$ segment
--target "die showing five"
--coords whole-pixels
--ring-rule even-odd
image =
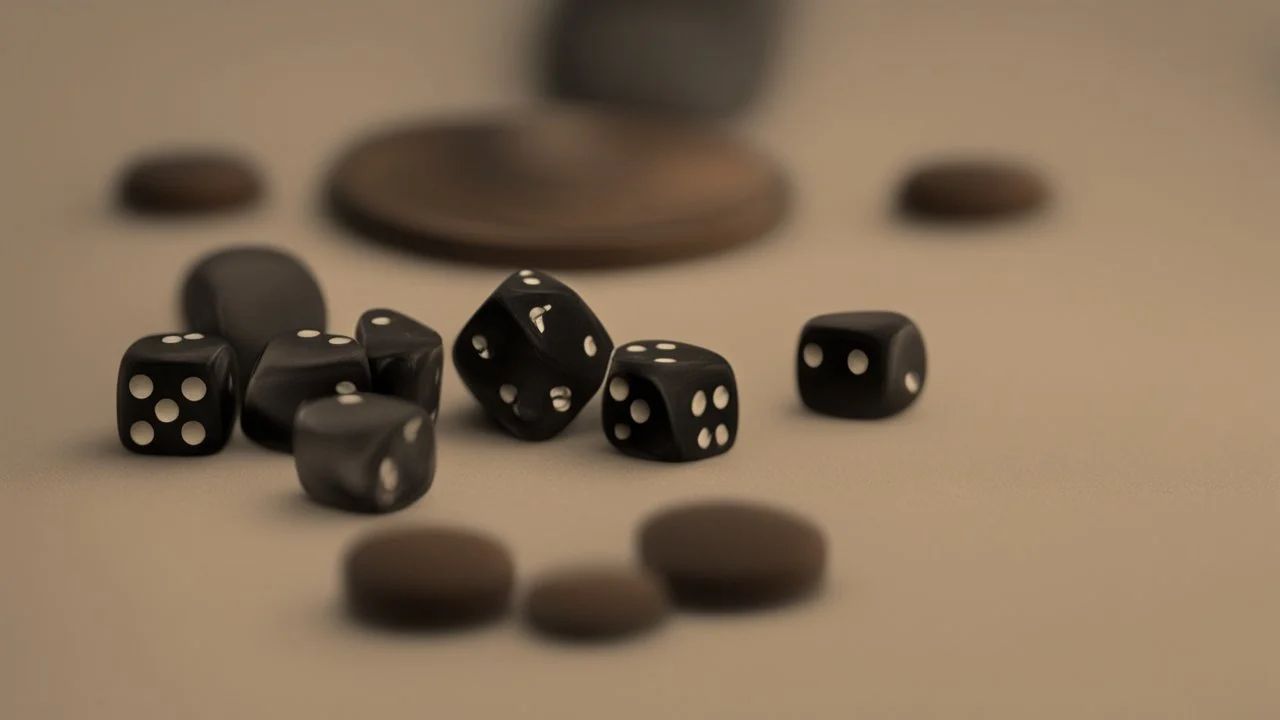
[[[196,456],[216,453],[225,446],[234,427],[237,409],[235,391],[237,360],[232,346],[224,340],[196,333],[145,336],[131,344],[120,362],[117,383],[117,427],[119,438],[125,448],[136,453],[153,455]]]
[[[565,284],[545,273],[523,270],[509,276],[488,298],[462,328],[452,349],[455,367],[468,390],[497,425],[517,439],[541,442],[555,437],[569,425],[599,389],[608,367],[614,344],[602,323],[581,297]]]

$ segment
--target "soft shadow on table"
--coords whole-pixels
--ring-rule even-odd
[[[707,604],[682,604],[676,612],[692,621],[703,622],[724,622],[747,621],[757,622],[772,618],[782,618],[818,610],[833,599],[833,586],[830,580],[814,588],[803,596],[760,607],[723,607]]]
[[[318,620],[324,630],[347,636],[355,635],[380,642],[449,644],[473,641],[480,638],[511,630],[512,615],[491,622],[475,626],[459,628],[408,628],[385,625],[369,621],[353,613],[343,598],[339,596],[329,600],[318,608]]]
[[[308,497],[296,481],[288,490],[273,492],[262,500],[267,512],[274,519],[281,519],[289,521],[316,523],[326,523],[349,522],[375,516],[370,516],[345,512],[319,504]]]
[[[573,638],[550,635],[532,627],[521,619],[518,620],[519,626],[518,632],[523,640],[551,651],[571,653],[611,653],[630,652],[662,642],[666,635],[673,630],[672,626],[679,622],[679,618],[673,617],[663,621],[659,626],[639,633],[622,637],[605,639]]]
[[[597,426],[589,421],[599,410],[588,404],[584,409],[565,430],[555,437],[544,441],[534,442],[520,440],[507,433],[478,406],[473,405],[453,412],[447,417],[443,417],[437,426],[437,437],[446,439],[477,435],[503,441],[518,447],[532,447],[547,446],[595,432],[600,432]]]
[[[230,457],[256,456],[261,457],[289,457],[282,454],[259,447],[241,437],[235,437],[219,452],[210,455],[196,456],[179,456],[149,455],[131,452],[125,448],[114,432],[81,436],[70,440],[65,447],[64,456],[70,458],[101,461],[124,460],[137,463],[150,463],[154,464],[175,463],[185,465],[211,463]]]
[[[830,416],[822,414],[810,409],[798,401],[774,408],[773,416],[787,419],[788,423],[805,423],[811,426],[825,425],[835,427],[840,425],[865,431],[878,430],[908,423],[920,410],[919,405],[923,398],[897,415],[878,419],[855,419]]]
[[[994,219],[934,219],[914,216],[894,207],[884,217],[885,225],[909,239],[924,242],[1007,243],[1035,236],[1042,230],[1053,225],[1052,210],[1048,209],[1013,217]]]

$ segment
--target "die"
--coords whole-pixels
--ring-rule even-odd
[[[355,338],[365,349],[369,359],[373,392],[397,397],[413,402],[426,410],[433,424],[437,420],[439,410],[444,353],[442,337],[436,331],[401,313],[388,309],[372,309],[361,315],[357,323]]]
[[[814,411],[831,416],[853,419],[880,419],[898,414],[913,404],[923,390],[926,377],[926,350],[920,330],[907,316],[886,310],[826,314],[814,317],[803,328],[796,353],[797,381],[802,402]]]
[[[146,336],[132,343],[122,357],[117,378],[117,426],[119,439],[125,448],[141,455],[198,456],[214,454],[225,447],[234,429],[237,410],[235,390],[236,356],[230,344],[223,339],[196,333]]]
[[[686,462],[722,455],[734,446],[738,429],[739,405],[735,375],[729,362],[719,354],[695,345],[662,340],[642,340],[620,346],[614,355],[609,371],[602,411],[603,429],[612,445],[625,454],[644,459],[668,462]]]
[[[522,270],[509,276],[488,298],[463,327],[452,349],[453,362],[464,384],[495,423],[517,439],[542,442],[557,435],[568,426],[600,388],[614,345],[603,324],[575,291],[548,274],[531,270]]]
[[[183,312],[189,330],[226,339],[234,348],[238,361],[237,383],[243,398],[250,372],[267,343],[278,334],[309,328],[326,329],[326,305],[318,282],[301,260],[281,250],[259,246],[238,246],[223,249],[201,258],[188,272],[181,291]]]
[[[298,409],[304,402],[328,396],[370,391],[371,383],[369,363],[364,349],[350,337],[323,333],[313,328],[279,335],[268,343],[251,374],[241,413],[241,428],[246,437],[265,448],[285,452],[291,452],[293,423]]]
[[[298,477],[306,494],[317,503],[338,509],[361,513],[388,513],[403,509],[417,502],[430,489],[436,469],[436,447],[433,428],[426,410],[414,403],[400,398],[373,394],[352,393],[327,397],[306,402],[298,410],[293,429],[294,458]]]

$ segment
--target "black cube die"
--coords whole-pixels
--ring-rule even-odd
[[[370,363],[373,392],[396,397],[415,403],[427,412],[432,423],[437,419],[440,402],[444,353],[443,340],[438,332],[406,315],[393,310],[380,308],[367,311],[361,315],[357,323],[355,338],[365,349]]]
[[[600,388],[613,347],[610,336],[589,306],[571,288],[546,273],[525,269],[508,277],[479,308],[462,329],[451,352],[461,379],[489,416],[510,435],[526,441],[548,440],[565,429]]]
[[[117,425],[119,439],[126,449],[139,454],[181,456],[211,455],[224,448],[234,428],[237,411],[235,385],[237,362],[235,351],[226,340],[199,333],[152,335],[139,339],[128,348],[120,363],[117,382]]]
[[[354,393],[332,396],[304,403],[297,413],[293,441],[295,464],[300,482],[307,495],[318,503],[342,510],[364,513],[390,513],[409,507],[424,496],[432,484],[436,467],[434,430],[427,412],[418,404],[396,397],[373,394]]]
[[[251,374],[241,414],[241,427],[246,437],[265,448],[291,453],[295,415],[304,402],[330,396],[369,391],[371,386],[370,368],[364,348],[351,337],[324,333],[313,328],[278,335],[266,345]]]
[[[812,410],[831,416],[854,419],[878,419],[896,415],[912,405],[923,391],[927,369],[925,345],[919,329],[907,316],[886,310],[826,314],[813,318],[803,328],[796,352],[797,381],[802,401]]]
[[[634,457],[667,462],[686,462],[720,455],[733,448],[738,430],[739,400],[734,372],[726,359],[713,351],[693,345],[665,340],[640,340],[620,346],[614,355],[608,375],[602,409],[603,429],[610,442],[619,450]]]

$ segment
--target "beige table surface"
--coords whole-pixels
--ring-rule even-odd
[[[0,409],[0,718],[11,720],[386,718],[693,718],[1257,719],[1280,717],[1280,219],[1280,5],[1266,2],[800,2],[769,100],[742,127],[792,168],[801,199],[795,219],[771,242],[717,260],[602,275],[566,273],[620,340],[667,335],[723,351],[738,370],[744,411],[738,448],[716,461],[674,468],[625,459],[607,448],[595,403],[561,440],[530,446],[479,431],[456,373],[446,374],[439,475],[428,498],[395,518],[368,520],[315,510],[301,500],[290,460],[237,440],[222,455],[199,461],[128,458],[114,441],[114,380],[119,355],[136,336],[173,329],[179,274],[195,255],[222,244],[259,240],[293,249],[314,264],[331,302],[332,328],[348,332],[362,309],[385,304],[422,316],[450,339],[504,272],[421,261],[352,241],[313,213],[316,182],[334,150],[359,131],[405,116],[515,106],[529,101],[527,60],[543,5],[512,0],[257,2],[11,0],[0,4],[0,222],[4,399]],[[429,639],[380,635],[344,623],[335,604],[337,558],[352,537],[375,526],[424,521],[476,524],[508,539],[524,577],[564,560],[627,558],[635,520],[668,501],[711,494],[773,499],[811,514],[827,527],[832,545],[830,592],[810,606],[761,618],[679,619],[647,642],[594,652],[544,645],[511,623],[464,637]],[[792,382],[793,341],[803,320],[822,311],[893,307],[917,318],[932,354],[927,392],[911,414],[882,424],[847,424],[802,413]],[[919,233],[897,226],[883,211],[897,172],[916,157],[955,149],[998,149],[1042,162],[1061,190],[1058,210],[1040,222],[983,234]],[[273,201],[249,217],[185,226],[127,221],[110,212],[108,189],[119,162],[138,150],[178,141],[221,141],[254,153],[269,172]]]

